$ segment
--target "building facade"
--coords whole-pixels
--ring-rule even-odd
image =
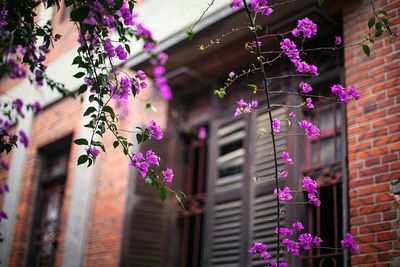
[[[3,79],[0,84],[1,97],[11,96],[40,101],[45,110],[35,115],[27,115],[19,126],[31,135],[31,144],[28,148],[15,150],[8,157],[11,192],[2,199],[3,208],[9,215],[9,220],[1,220],[0,227],[4,240],[0,245],[1,262],[8,266],[265,266],[264,262],[246,252],[253,242],[264,242],[276,254],[275,240],[276,208],[274,199],[272,144],[267,135],[255,140],[261,127],[268,129],[268,116],[264,109],[238,117],[233,117],[236,99],[242,97],[249,101],[248,82],[258,84],[261,78],[256,75],[238,81],[221,101],[212,93],[222,85],[230,71],[239,72],[250,67],[255,56],[243,48],[252,38],[243,30],[204,50],[197,49],[235,27],[247,25],[246,15],[241,10],[234,12],[229,7],[230,0],[216,1],[207,16],[198,26],[194,40],[186,39],[185,27],[195,22],[207,5],[207,1],[146,1],[140,2],[137,8],[145,25],[152,29],[162,48],[169,54],[168,77],[175,98],[167,103],[158,96],[156,89],[149,89],[130,101],[129,115],[119,122],[122,129],[131,129],[154,118],[165,130],[164,140],[144,144],[139,150],[151,147],[162,159],[164,165],[174,166],[175,174],[174,186],[187,194],[183,208],[172,197],[162,204],[156,194],[129,165],[121,150],[111,150],[113,137],[107,134],[103,140],[108,152],[102,155],[93,167],[76,166],[76,157],[82,153],[71,141],[91,134],[83,126],[82,115],[88,103],[70,98],[62,98],[56,93],[32,88],[28,81],[16,82]],[[400,192],[400,39],[389,42],[384,36],[371,45],[371,56],[367,57],[359,46],[350,46],[343,50],[321,51],[308,55],[308,59],[320,68],[321,76],[307,80],[320,96],[328,96],[331,84],[340,83],[355,86],[362,94],[361,100],[346,105],[326,100],[315,101],[315,111],[296,109],[298,116],[287,125],[289,111],[281,105],[293,106],[305,101],[301,96],[290,94],[281,95],[277,91],[296,92],[301,79],[294,76],[287,79],[274,80],[269,86],[272,92],[273,115],[282,121],[281,135],[277,136],[278,153],[289,150],[297,162],[288,169],[289,176],[280,180],[281,186],[301,187],[301,175],[307,175],[317,179],[321,208],[302,205],[283,205],[281,224],[290,225],[299,218],[311,233],[321,236],[326,247],[339,247],[344,232],[351,232],[360,246],[360,253],[351,255],[341,250],[315,249],[298,257],[284,256],[290,266],[400,266],[399,196]],[[332,46],[335,34],[343,36],[344,44],[349,45],[359,42],[368,30],[367,21],[374,14],[369,0],[329,1],[319,10],[313,0],[275,7],[274,16],[260,20],[274,32],[283,32],[294,28],[297,20],[307,16],[318,24],[319,31],[312,46]],[[52,19],[55,31],[63,34],[63,40],[50,52],[48,75],[66,84],[67,88],[75,91],[82,82],[72,77],[76,70],[70,65],[78,35],[67,19],[68,9],[55,15],[48,11],[42,11],[44,18]],[[374,0],[375,7],[387,11],[395,33],[399,33],[400,3],[395,0]],[[321,130],[321,135],[308,141],[296,134],[295,124],[303,118],[311,119]],[[127,71],[142,69],[151,74],[151,68],[139,47],[133,47],[131,58],[124,67]],[[294,69],[282,59],[272,68],[267,69],[269,75],[290,75]],[[262,44],[268,49],[278,48],[272,39]],[[157,107],[157,113],[144,107],[149,101]],[[253,96],[263,106],[266,102],[261,94]]]

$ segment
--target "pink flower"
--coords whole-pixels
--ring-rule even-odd
[[[285,227],[280,227],[279,230],[279,235],[282,237],[287,237],[293,235],[293,230]],[[275,233],[278,234],[278,227],[276,227]]]
[[[309,193],[316,193],[317,189],[316,181],[307,176],[303,176],[302,186],[304,190],[308,192]]]
[[[96,147],[92,146],[88,149],[88,153],[94,157],[95,158],[97,158],[99,156],[100,152]]]
[[[249,254],[260,254],[260,255],[263,259],[267,259],[271,258],[271,256],[267,251],[267,246],[263,243],[259,242],[261,243],[254,243],[252,247],[248,250]]]
[[[207,138],[207,131],[205,127],[200,127],[198,130],[198,136],[199,140],[203,140]]]
[[[162,173],[164,177],[166,182],[172,183],[174,175],[173,172],[173,170],[169,168],[166,168],[166,170],[162,172]]]
[[[120,86],[118,88],[114,85],[110,86],[111,91],[113,99],[116,100],[128,100],[130,93],[132,85],[132,81],[130,78],[126,77],[122,78],[121,78],[120,82]]]
[[[19,133],[19,141],[23,144],[25,148],[27,148],[29,144],[29,139],[25,132],[22,130],[20,130]]]
[[[244,6],[244,4],[242,0],[232,0],[232,4],[231,6],[232,10],[235,10]]]
[[[148,150],[146,153],[146,159],[147,163],[151,165],[155,165],[159,166],[159,158],[152,150]]]
[[[154,137],[157,140],[161,140],[163,137],[163,133],[161,127],[157,125],[155,121],[154,120],[150,120],[148,124],[148,128],[150,135]]]
[[[251,0],[250,3],[251,6],[253,7],[254,11],[262,13],[264,15],[269,16],[273,11],[273,9],[268,6],[268,1],[266,0]]]
[[[296,242],[293,240],[287,239],[283,239],[282,242],[282,246],[287,248],[285,249],[287,249],[289,253],[291,253],[296,256],[299,256],[300,250],[300,245]],[[271,266],[273,266],[272,263]],[[273,265],[276,266],[278,265]]]
[[[342,43],[342,39],[341,36],[335,36],[335,45],[340,45]]]
[[[290,112],[289,115],[290,120],[291,118],[295,118],[296,117],[296,113],[294,112]]]
[[[123,47],[121,46],[123,45],[118,45],[115,49],[115,51],[119,60],[121,60],[126,61],[127,59],[128,54],[127,53]]]
[[[297,28],[293,29],[292,34],[293,36],[298,37],[301,35],[305,38],[310,38],[317,33],[317,25],[311,20],[306,17],[306,18],[299,20],[298,19],[298,23]]]
[[[274,191],[274,195],[278,195],[280,200],[287,201],[292,199],[293,197],[290,192],[290,188],[285,186],[283,190],[275,188]]]
[[[304,93],[310,93],[308,92],[312,91],[313,88],[310,86],[310,84],[304,82],[300,82],[299,86]]]
[[[137,152],[136,154],[132,156],[130,162],[130,166],[131,166],[135,168],[139,171],[143,178],[147,175],[148,170],[149,166],[149,163],[145,161],[145,159],[142,152]]]
[[[299,127],[304,129],[306,134],[307,138],[313,138],[311,137],[316,136],[320,135],[320,130],[314,125],[310,122],[306,120],[301,120],[303,121],[298,122]]]
[[[258,101],[256,100],[254,100],[249,103],[248,103],[242,99],[239,100],[235,102],[239,105],[238,106],[235,111],[234,116],[236,117],[242,114],[248,113],[253,111],[254,108],[258,107]]]
[[[0,210],[0,218],[7,219],[8,219],[8,216],[6,212],[2,210]]]
[[[109,58],[113,58],[115,55],[115,51],[110,39],[106,39],[103,45],[104,49],[106,52]]]
[[[273,127],[273,132],[275,133],[279,133],[280,131],[280,120],[278,119],[273,119],[272,123]]]
[[[242,107],[248,104],[242,99],[238,100],[236,103],[240,106],[238,107]]]
[[[281,156],[286,162],[286,163],[291,165],[294,164],[294,161],[290,156],[288,152],[283,152],[281,155]]]
[[[313,106],[312,99],[310,98],[306,98],[306,106],[310,109],[314,109],[314,104]]]
[[[345,239],[340,241],[343,248],[349,247],[352,250],[357,253],[360,251],[359,247],[355,242],[353,238],[352,234],[348,233],[345,234]]]
[[[288,175],[288,171],[286,170],[281,170],[280,175],[283,177],[287,177]]]
[[[293,222],[293,226],[292,224],[294,230],[297,232],[298,232],[304,229],[304,227],[301,222],[297,221],[294,223]]]
[[[336,84],[331,87],[331,92],[337,96],[338,96],[341,102],[346,103],[353,99],[355,100],[359,100],[361,96],[359,92],[354,87],[350,87],[346,90],[341,84]]]
[[[308,195],[309,201],[313,204],[318,207],[321,205],[321,201],[318,198],[314,193],[309,193]]]
[[[313,247],[313,239],[312,235],[308,233],[303,233],[305,234],[301,234],[298,239],[299,245],[304,248],[302,249],[309,250]]]
[[[283,51],[288,58],[293,62],[299,59],[300,59],[299,52],[296,45],[295,46],[294,42],[287,38],[285,38],[280,42],[280,46]]]

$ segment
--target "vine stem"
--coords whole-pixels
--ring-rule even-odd
[[[264,66],[263,62],[261,60],[262,57],[260,47],[258,43],[258,39],[256,30],[253,19],[246,0],[242,0],[245,8],[246,12],[252,31],[256,48],[257,59],[260,63],[260,67],[263,77],[263,85],[266,99],[270,125],[271,133],[273,148],[274,164],[275,176],[275,187],[279,189],[278,172],[277,152],[276,148],[275,135],[273,129],[273,123],[270,97],[268,89],[267,76]],[[280,202],[278,193],[276,197],[277,211],[277,228],[279,234],[280,228]],[[277,235],[277,266],[280,266],[280,237],[281,236]]]

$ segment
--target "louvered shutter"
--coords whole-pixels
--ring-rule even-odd
[[[256,130],[262,127],[270,131],[268,114],[264,111],[244,116],[239,119],[212,122],[211,140],[209,154],[209,167],[207,199],[206,234],[206,266],[264,266],[266,262],[248,255],[249,246],[254,242],[264,242],[269,248],[272,255],[276,254],[275,231],[276,221],[272,220],[276,217],[276,200],[272,190],[275,188],[273,151],[271,135],[267,134],[255,142]],[[278,158],[278,168],[282,169],[284,165],[279,155],[286,149],[286,135],[277,135],[276,139]],[[281,120],[281,132],[286,133],[286,109],[280,108],[273,110],[273,117]],[[262,177],[258,182],[254,182],[252,177]],[[284,180],[280,180],[281,188],[284,184]],[[281,217],[282,226],[285,218]],[[286,210],[283,205],[281,211]]]
[[[274,172],[275,174],[274,165],[272,139],[270,134],[266,134],[255,142],[254,169],[255,176],[261,177],[259,181],[251,185],[253,194],[252,231],[251,236],[252,242],[262,242],[266,244],[272,256],[276,256],[276,238],[275,234],[276,222],[276,199],[273,193],[275,187]],[[278,170],[284,169],[284,163],[280,156],[282,152],[286,150],[286,136],[282,134],[275,137],[278,159]],[[282,108],[272,110],[272,117],[281,120],[281,133],[287,133],[287,121],[286,110]],[[256,130],[262,127],[270,131],[268,112],[259,112],[256,117]],[[266,261],[261,261],[258,256],[252,256],[252,266],[265,266]],[[281,225],[284,225],[284,216],[281,216]],[[282,188],[284,181],[280,179],[280,187]],[[285,206],[281,206],[281,212],[285,210]]]
[[[207,217],[206,266],[224,266],[228,267],[240,266],[242,243],[243,206],[242,191],[244,184],[244,165],[246,157],[245,146],[245,139],[247,128],[245,119],[240,119],[222,122],[217,122],[212,124],[212,140],[209,158],[210,160],[209,184],[208,188]]]
[[[134,177],[130,177],[130,189],[134,190],[128,194],[128,208],[126,224],[124,234],[124,247],[121,262],[121,266],[138,267],[163,267],[168,266],[169,233],[169,223],[172,213],[168,201],[162,203],[155,192],[153,187],[145,185],[144,181],[141,175],[132,169]],[[168,155],[170,142],[166,138],[160,141],[150,141],[141,146],[140,150],[145,151],[150,148],[163,159],[168,159]],[[165,164],[165,161],[160,163]],[[165,168],[165,166],[160,167]]]

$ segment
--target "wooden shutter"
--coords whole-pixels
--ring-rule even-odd
[[[254,169],[255,176],[261,177],[259,181],[252,184],[253,190],[253,197],[251,237],[252,242],[262,242],[266,244],[272,256],[276,256],[276,237],[275,233],[276,223],[276,214],[277,210],[276,203],[276,199],[273,193],[275,186],[274,173],[275,175],[272,139],[270,134],[266,134],[255,142]],[[286,150],[286,135],[276,135],[275,139],[276,143],[278,159],[278,170],[284,169],[285,166],[280,156],[282,152]],[[281,119],[281,133],[287,133],[287,121],[286,110],[283,108],[279,108],[272,111],[273,118]],[[268,112],[259,112],[256,117],[256,130],[262,127],[270,131]],[[257,256],[252,256],[252,266],[265,266],[266,261],[261,261]],[[280,179],[280,187],[284,186],[284,181]],[[281,225],[284,225],[284,215],[281,218]],[[281,205],[281,211],[285,212],[285,207]]]
[[[209,157],[210,163],[207,201],[207,206],[206,253],[205,258],[206,266],[224,266],[228,267],[240,266],[243,235],[242,236],[243,218],[243,202],[242,193],[245,182],[244,177],[244,165],[246,159],[245,142],[245,138],[247,130],[247,123],[245,119],[239,119],[214,122],[211,126],[211,136],[210,153]]]
[[[168,253],[170,237],[169,224],[170,218],[173,214],[172,209],[168,202],[162,203],[153,187],[145,185],[144,180],[140,174],[133,169],[134,174],[130,178],[130,190],[128,197],[127,209],[124,234],[124,243],[120,266],[139,267],[163,267],[169,265]],[[166,137],[160,141],[150,141],[141,146],[140,151],[144,152],[151,149],[163,159],[168,159],[168,154],[170,150],[170,143]],[[160,164],[165,165],[165,161]],[[160,167],[165,168],[165,166]]]
[[[274,172],[274,165],[271,136],[267,134],[255,142],[256,130],[262,127],[269,130],[269,123],[268,114],[264,111],[244,116],[238,119],[217,120],[211,124],[211,131],[209,157],[209,167],[207,199],[205,266],[262,266],[267,262],[260,261],[255,257],[251,257],[248,253],[249,246],[254,242],[262,242],[266,243],[271,253],[275,255],[275,230],[276,222],[272,219],[276,217],[276,201],[272,191],[275,187]],[[273,110],[273,117],[281,119],[281,131],[286,133],[286,110],[282,108]],[[286,143],[286,135],[279,135],[276,139],[278,158],[285,149]],[[263,178],[255,183],[252,178],[256,176]],[[284,168],[281,158],[278,165],[279,169]]]

